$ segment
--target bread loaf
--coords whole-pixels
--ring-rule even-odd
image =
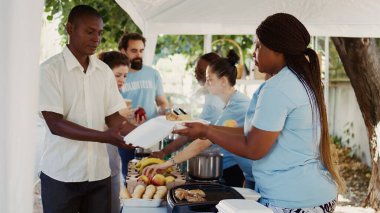
[[[145,186],[143,185],[137,185],[134,190],[132,196],[132,198],[141,198],[144,193],[145,189]]]
[[[145,193],[144,193],[142,198],[145,199],[152,199],[154,194],[156,193],[156,187],[153,185],[148,185],[146,188]]]
[[[166,186],[159,186],[158,188],[157,186],[157,191],[153,197],[153,199],[163,199],[166,194],[168,190]]]

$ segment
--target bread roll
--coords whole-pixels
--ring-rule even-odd
[[[167,186],[158,186],[157,189],[157,191],[162,191],[167,192],[168,189]]]
[[[145,186],[143,185],[137,185],[134,190],[132,196],[132,198],[141,198],[144,193],[145,189]]]
[[[166,195],[168,190],[166,186],[159,186],[158,188],[157,186],[157,191],[153,197],[153,199],[163,199],[165,195]]]
[[[120,195],[119,195],[121,199],[130,199],[132,197],[130,193],[129,192],[126,187],[122,187],[120,191]]]
[[[142,198],[145,199],[152,199],[153,196],[156,192],[156,187],[153,185],[148,185],[146,188],[145,192]]]

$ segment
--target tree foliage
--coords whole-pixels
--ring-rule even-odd
[[[176,54],[182,54],[188,57],[189,59],[188,67],[193,65],[196,61],[198,57],[203,54],[204,35],[160,35],[157,41],[157,44],[155,52],[155,62],[160,58],[164,58]],[[234,41],[239,45],[242,50],[242,55],[243,61],[247,61],[251,58],[253,50],[253,41],[251,35],[213,35],[212,38],[212,42],[219,41],[212,45],[212,51],[216,52],[221,56],[225,57],[230,49],[234,49],[238,53],[237,47],[222,39],[230,39]]]
[[[67,43],[67,35],[64,28],[70,11],[74,6],[81,4],[90,5],[99,11],[103,18],[104,26],[104,30],[102,40],[100,45],[97,51],[104,51],[117,49],[117,44],[119,39],[125,31],[142,33],[141,31],[124,10],[113,0],[69,0],[45,0],[45,9],[46,19],[51,22],[55,16],[60,20],[59,29],[59,33],[62,37],[62,44]],[[155,55],[155,62],[160,58],[164,58],[176,54],[182,54],[189,58],[188,67],[193,65],[198,57],[203,54],[203,35],[161,35],[158,37]],[[213,35],[213,41],[223,38],[231,39],[235,41],[241,46],[245,60],[247,60],[251,55],[250,51],[252,47],[252,37],[249,35]],[[217,52],[224,57],[229,49],[234,48],[231,44],[218,42],[220,43],[213,46],[213,51]]]
[[[157,40],[157,43],[155,53],[155,62],[160,58],[165,58],[171,55],[178,54],[182,54],[189,58],[188,67],[192,65],[196,60],[199,56],[203,54],[203,35],[160,35]]]
[[[104,24],[104,30],[102,40],[100,45],[98,49],[99,51],[106,50],[117,49],[117,44],[119,39],[126,30],[130,32],[137,32],[141,33],[140,29],[136,25],[125,11],[113,0],[47,0],[45,2],[45,9],[46,19],[50,21],[57,16],[60,18],[59,33],[62,37],[62,43],[67,43],[67,37],[64,26],[65,26],[70,11],[73,7],[77,5],[84,4],[89,5],[97,9],[102,16]]]

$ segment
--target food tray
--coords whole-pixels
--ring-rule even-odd
[[[176,213],[199,212],[217,212],[216,206],[221,200],[226,199],[244,199],[244,197],[231,187],[218,184],[185,184],[185,185],[173,187],[168,193],[167,198],[168,205],[167,206],[167,212]],[[199,202],[189,202],[185,200],[178,200],[175,196],[175,190],[178,188],[182,188],[186,190],[199,189],[203,190],[205,192],[207,201]]]
[[[244,199],[244,197],[234,189],[231,187],[219,184],[187,184],[183,185],[174,187],[168,192],[170,197],[174,203],[179,204],[185,204],[185,203],[189,204],[189,202],[185,200],[179,200],[179,199],[175,197],[175,190],[178,188],[182,188],[186,190],[199,189],[203,190],[206,194],[206,198],[205,196],[206,201],[200,203],[213,203],[217,204],[220,200],[229,199]]]

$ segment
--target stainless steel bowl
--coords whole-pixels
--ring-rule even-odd
[[[196,180],[217,180],[222,176],[223,168],[223,154],[222,154],[218,152],[209,152],[207,153],[202,153],[188,160],[187,165],[187,172],[190,178]]]

